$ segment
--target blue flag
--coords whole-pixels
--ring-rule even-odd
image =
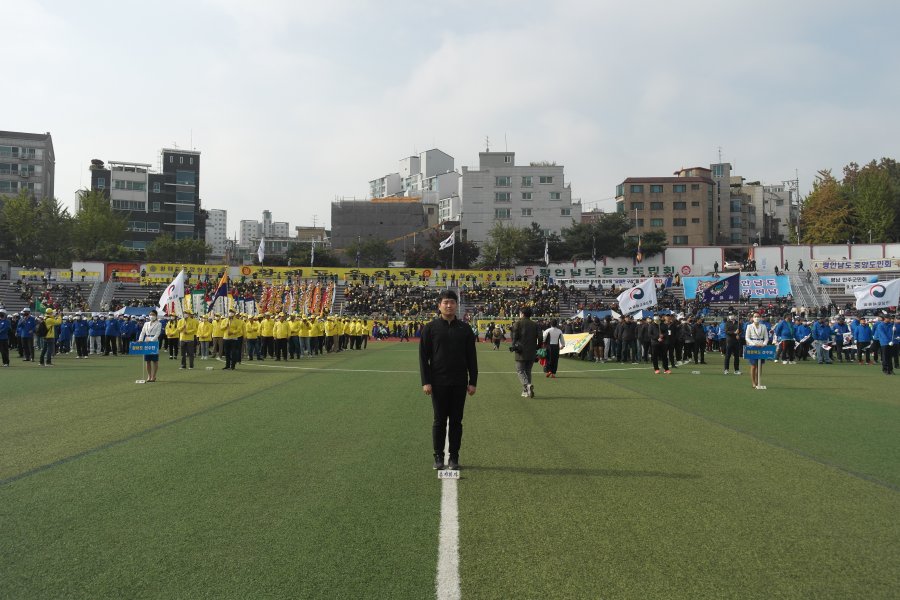
[[[730,301],[735,302],[740,300],[740,274],[737,273],[728,277],[718,280],[703,291],[703,301],[712,302],[717,302]]]
[[[229,279],[228,275],[226,271],[222,276],[217,285],[211,297],[210,304],[214,304],[218,297],[227,297],[229,290]]]

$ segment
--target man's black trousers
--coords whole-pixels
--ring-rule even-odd
[[[467,385],[449,386],[432,385],[432,400],[434,416],[433,427],[433,446],[435,455],[444,456],[445,440],[448,434],[448,421],[449,423],[449,456],[458,459],[462,435],[462,422],[467,390]]]

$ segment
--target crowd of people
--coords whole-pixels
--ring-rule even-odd
[[[37,304],[56,310],[80,311],[89,309],[86,295],[90,286],[81,284],[64,284],[48,282],[34,283],[21,279],[9,282],[11,286],[19,296],[19,299],[27,305],[33,306]]]

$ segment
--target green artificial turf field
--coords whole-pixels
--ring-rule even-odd
[[[370,343],[367,350],[281,363],[245,363],[226,373],[216,361],[198,361],[194,371],[178,371],[174,361],[163,359],[158,384],[137,385],[139,357],[58,358],[52,370],[17,361],[0,378],[0,598],[434,598],[442,485],[431,468],[429,399],[422,394],[414,343]],[[765,391],[751,389],[747,367],[742,377],[722,375],[720,357],[709,355],[709,366],[684,366],[670,375],[655,375],[646,367],[561,360],[559,379],[535,378],[536,399],[522,399],[511,354],[479,344],[479,392],[467,402],[458,496],[460,585],[463,598],[894,598],[900,594],[900,400],[895,377],[884,376],[878,367],[802,364],[764,367]]]

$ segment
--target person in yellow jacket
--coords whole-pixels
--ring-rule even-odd
[[[273,315],[268,313],[262,316],[264,317],[260,323],[260,330],[262,361],[267,357],[274,357],[274,327],[275,321]]]
[[[284,313],[278,313],[273,329],[275,352],[275,361],[281,361],[282,357],[287,361],[287,346],[290,335],[290,324],[286,320]]]
[[[245,327],[245,336],[247,343],[247,349],[248,357],[252,361],[256,356],[257,360],[261,360],[260,341],[259,339],[260,327],[258,316],[250,316],[247,321]]]
[[[299,315],[291,315],[289,318],[289,329],[288,354],[291,359],[297,358],[298,360],[301,356],[300,339],[299,337],[301,324]]]
[[[177,329],[177,325],[178,321],[176,315],[168,315],[165,327],[166,342],[169,353],[169,359],[174,360],[177,358],[178,352],[179,337]]]
[[[212,343],[213,358],[222,357],[224,356],[224,339],[225,329],[227,326],[227,319],[221,315],[214,318],[212,322],[212,335],[213,345]]]
[[[228,319],[223,319],[225,327],[223,331],[223,350],[226,362],[223,370],[227,369],[234,370],[237,363],[240,362],[241,342],[244,332],[244,326],[243,322],[237,315],[235,309],[230,309]]]
[[[324,331],[326,342],[326,351],[330,353],[339,351],[340,323],[337,322],[334,317],[328,317],[325,321],[324,327],[325,331]]]
[[[55,352],[55,347],[56,335],[55,330],[56,326],[60,325],[62,321],[61,317],[57,316],[53,309],[47,309],[43,321],[47,331],[43,338],[43,345],[40,357],[40,365],[44,366],[46,360],[46,366],[52,366],[52,358]]]
[[[212,340],[212,334],[213,328],[211,316],[207,315],[199,320],[197,332],[197,339],[200,345],[200,360],[207,360],[209,356],[209,347]]]
[[[301,356],[311,356],[311,347],[310,343],[311,337],[311,325],[309,319],[304,316],[299,319],[300,324],[299,327],[299,334],[300,350]]]
[[[323,354],[325,336],[324,331],[324,319],[320,317],[321,318],[312,318],[310,326],[311,355],[319,355]]]
[[[176,328],[178,332],[181,352],[181,364],[180,369],[185,369],[188,364],[190,369],[194,369],[194,361],[196,350],[196,340],[199,324],[193,313],[192,309],[186,307],[183,312],[183,317],[177,323]]]

